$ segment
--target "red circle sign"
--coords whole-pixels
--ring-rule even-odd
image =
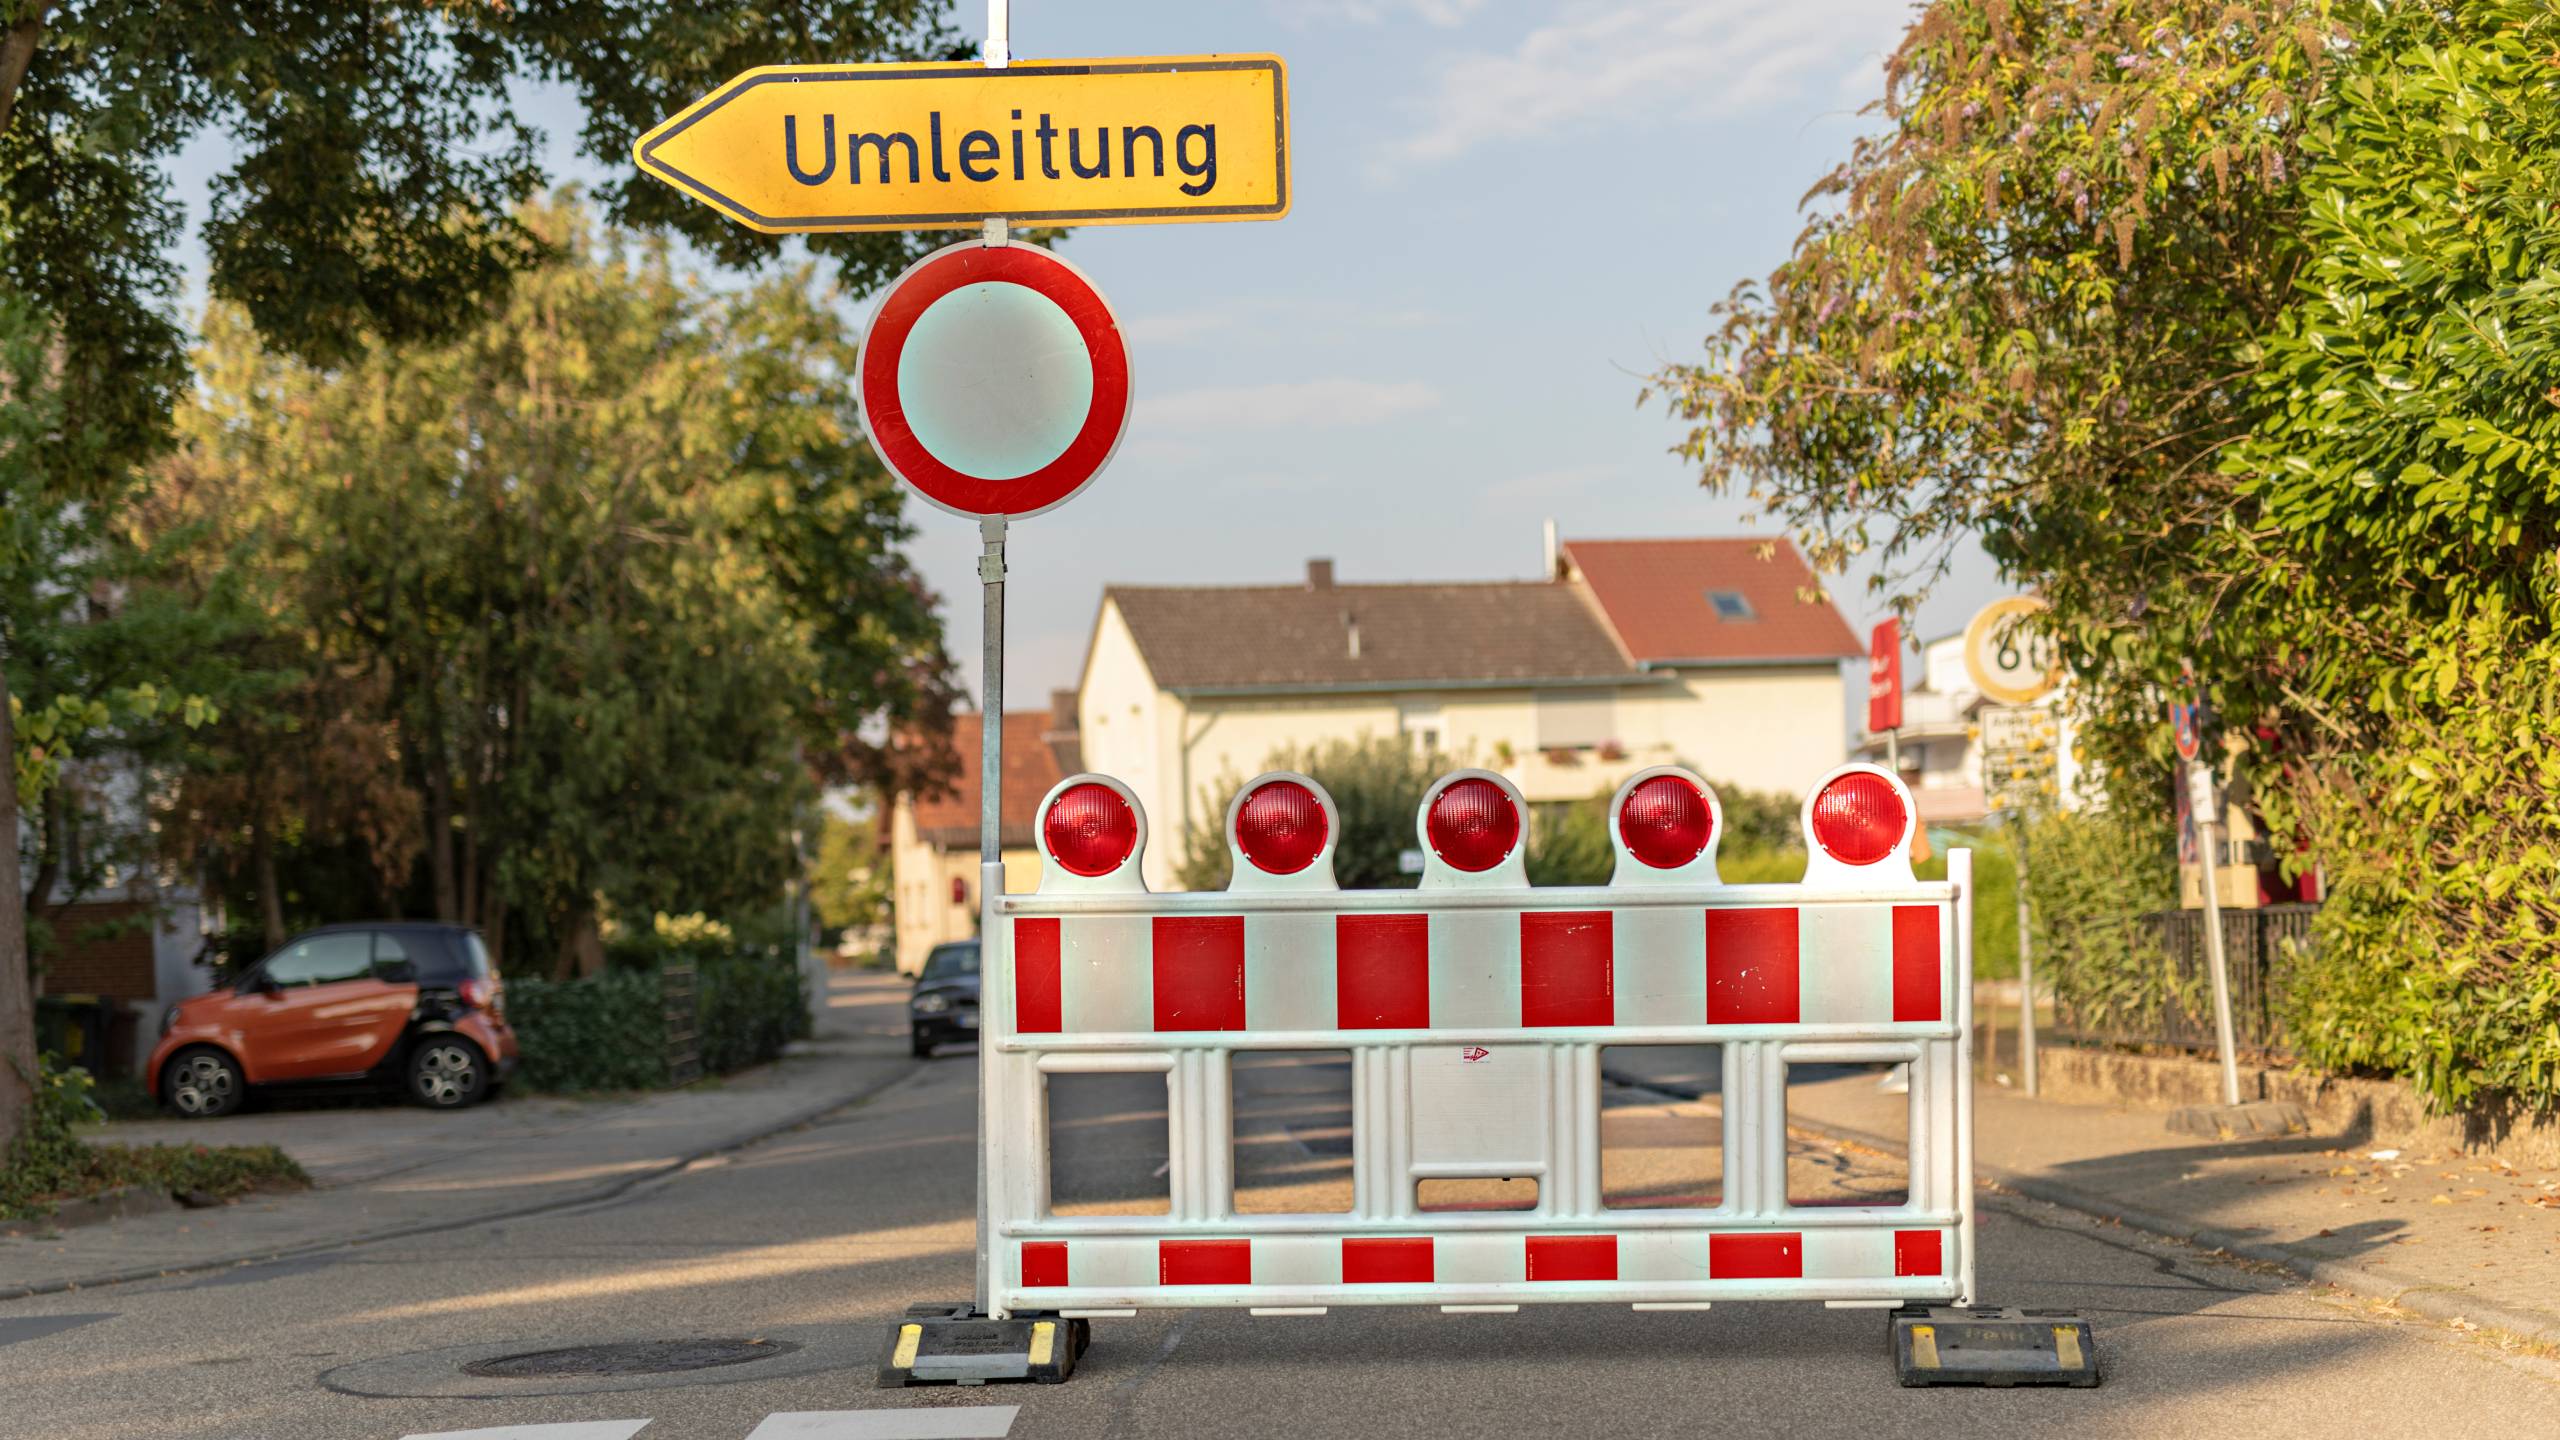
[[[1124,336],[1106,298],[1076,267],[1037,247],[969,241],[925,256],[894,282],[865,334],[856,383],[861,413],[874,447],[893,474],[937,506],[972,517],[1022,517],[1048,510],[1077,494],[1107,463],[1125,430],[1131,396],[1129,356]]]

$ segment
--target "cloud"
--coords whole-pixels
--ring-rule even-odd
[[[1477,50],[1457,52],[1439,64],[1435,86],[1416,106],[1419,125],[1389,146],[1373,168],[1381,180],[1412,166],[1444,161],[1487,143],[1543,136],[1561,128],[1612,120],[1687,118],[1741,110],[1794,92],[1809,80],[1829,79],[1894,46],[1910,17],[1910,0],[1604,0],[1574,5],[1559,19],[1532,31],[1507,52]]]
[[[1437,388],[1421,381],[1388,382],[1341,378],[1193,389],[1142,401],[1142,421],[1148,425],[1180,430],[1301,428],[1333,428],[1370,424],[1439,407],[1443,398]]]
[[[1487,0],[1292,0],[1285,8],[1290,18],[1301,23],[1330,21],[1377,25],[1408,12],[1430,24],[1442,28],[1456,28],[1484,6]]]

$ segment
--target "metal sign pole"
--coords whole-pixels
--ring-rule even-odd
[[[1010,967],[998,906],[1005,889],[1001,844],[1004,621],[1007,519],[1000,515],[981,518],[982,552],[979,570],[983,593],[980,789],[981,821],[979,897],[982,988],[989,999],[1006,994]],[[998,1077],[994,1048],[985,1042],[985,1002],[981,1004],[975,1227],[974,1310],[979,1316],[991,1315],[994,1259],[986,1137],[991,1134]],[[989,0],[984,62],[991,69],[1005,68],[1009,60],[1009,0]],[[985,225],[986,244],[1000,245],[1006,242],[1005,221],[990,218]]]
[[[2021,1072],[2024,1093],[2030,1096],[2038,1094],[2037,1043],[2030,921],[2028,852],[2026,826],[2029,811],[2023,808],[2013,813],[2013,844],[2017,906],[2017,946],[2021,1000],[2020,1036]]]
[[[2237,1106],[2240,1101],[2227,965],[2220,919],[2216,851],[2218,847],[2215,799],[2211,777],[2200,761],[2190,763],[2188,773],[2190,805],[2197,831],[2208,962],[2211,979],[2224,1106]]]

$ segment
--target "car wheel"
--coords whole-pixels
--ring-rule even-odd
[[[472,1104],[486,1093],[490,1085],[489,1066],[476,1044],[458,1036],[446,1034],[427,1037],[413,1049],[407,1067],[409,1098],[431,1109],[457,1109]]]
[[[245,1097],[246,1083],[240,1068],[230,1056],[218,1050],[200,1047],[180,1052],[169,1061],[162,1076],[162,1097],[169,1107],[185,1119],[210,1119],[236,1111]]]
[[[924,1030],[920,1029],[911,1030],[911,1054],[917,1059],[926,1059],[932,1056],[935,1044]]]

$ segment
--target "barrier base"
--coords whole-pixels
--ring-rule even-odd
[[[1034,1314],[995,1319],[979,1316],[968,1303],[912,1305],[890,1335],[876,1383],[880,1389],[932,1384],[976,1385],[1020,1381],[1054,1384],[1066,1381],[1089,1342],[1091,1328],[1086,1320]]]
[[[1890,1345],[1900,1384],[1906,1387],[1945,1385],[2096,1387],[2101,1379],[2091,1322],[2073,1312],[1996,1307],[1912,1306],[1897,1309],[1891,1319]]]

